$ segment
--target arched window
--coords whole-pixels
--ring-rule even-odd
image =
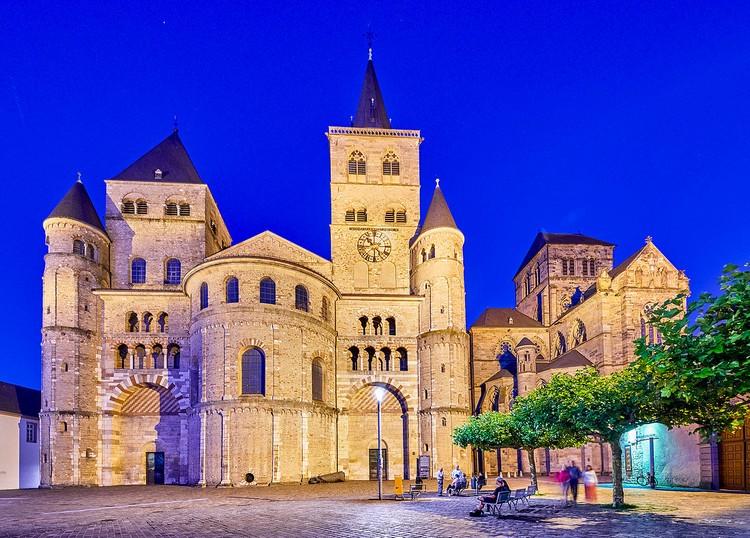
[[[431,259],[435,258],[436,253],[435,250],[435,244],[431,245],[429,255],[429,259]]]
[[[312,363],[312,399],[315,401],[323,401],[323,384],[324,380],[323,367],[321,361],[318,359],[314,359]]]
[[[158,315],[157,321],[159,328],[159,332],[163,333],[167,332],[168,328],[168,314],[164,312],[163,312]]]
[[[557,336],[557,340],[555,350],[555,356],[559,356],[567,352],[567,346],[565,337],[562,332],[558,331]]]
[[[395,210],[393,209],[389,209],[385,212],[385,216],[384,221],[387,223],[394,223],[395,221]]]
[[[232,276],[227,279],[226,286],[226,303],[239,303],[239,282],[237,278]]]
[[[391,371],[392,354],[391,349],[387,347],[385,347],[381,349],[381,350],[385,363],[385,368],[383,368],[387,371]]]
[[[368,323],[369,319],[365,316],[363,316],[358,319],[362,328],[362,335],[366,335],[367,333]]]
[[[446,427],[447,425],[447,419],[444,417],[441,418],[441,423],[443,427]]]
[[[148,205],[146,201],[141,199],[136,201],[136,213],[140,215],[146,215],[148,212]]]
[[[329,321],[330,314],[329,311],[329,303],[328,298],[324,296],[322,299],[321,306],[321,316],[324,321]]]
[[[142,369],[146,367],[145,362],[146,352],[145,348],[142,344],[138,344],[135,348],[135,368]]]
[[[358,365],[359,349],[355,346],[353,346],[349,348],[350,358],[349,356],[352,366],[352,370],[354,371],[358,370]]]
[[[345,222],[355,222],[355,210],[353,209],[347,209],[345,213]]]
[[[648,344],[654,344],[655,340],[654,329],[653,325],[649,323],[648,326]]]
[[[375,335],[382,335],[383,331],[382,322],[381,316],[377,316],[373,318],[373,330]]]
[[[141,258],[134,258],[131,263],[131,283],[136,284],[146,283],[146,261]]]
[[[169,344],[167,348],[167,368],[174,369],[180,369],[180,346],[176,344]]]
[[[359,151],[354,151],[349,155],[348,168],[348,174],[356,176],[365,176],[366,172],[366,165],[364,155]]]
[[[589,272],[591,276],[596,276],[596,264],[595,260],[591,259],[593,260],[589,260]]]
[[[165,205],[165,215],[170,216],[178,216],[178,206],[176,203],[172,202],[167,202]]]
[[[121,213],[124,214],[135,214],[135,203],[131,200],[123,200],[121,206]]]
[[[358,209],[356,213],[356,221],[359,222],[367,222],[367,210],[365,209]]]
[[[308,290],[302,285],[297,285],[295,288],[295,308],[306,312],[309,311],[309,301]]]
[[[396,322],[394,317],[390,317],[386,319],[386,320],[388,327],[388,335],[391,336],[395,336],[396,334]]]
[[[186,203],[181,203],[179,206],[179,216],[190,216],[191,212],[190,205]]]
[[[129,351],[127,345],[123,344],[118,346],[115,358],[115,369],[125,369],[129,367]]]
[[[200,310],[204,309],[208,307],[208,284],[205,282],[203,282],[200,287]]]
[[[96,260],[96,254],[95,247],[91,244],[86,244],[86,257],[92,260]]]
[[[646,336],[646,322],[645,320],[642,316],[640,319],[640,334],[641,338],[645,338]]]
[[[575,323],[574,334],[574,346],[579,345],[587,341],[587,334],[585,325],[583,321],[578,318]]]
[[[83,241],[77,239],[73,241],[73,253],[76,254],[83,256],[85,255],[85,245]]]
[[[406,211],[404,210],[399,210],[396,214],[396,222],[399,223],[406,223],[407,221],[406,215]]]
[[[400,175],[400,166],[398,158],[394,152],[388,152],[385,156],[383,160],[383,176],[396,176]]]
[[[242,394],[254,394],[265,395],[265,358],[263,352],[258,348],[250,348],[243,353],[241,361],[242,383]]]
[[[152,347],[152,359],[153,367],[157,369],[164,369],[164,360],[163,349],[161,345],[157,344]]]
[[[375,354],[376,352],[374,348],[372,347],[366,347],[365,350],[367,354],[367,370],[372,372],[373,368],[373,362],[375,358]]]
[[[441,373],[445,373],[446,369],[445,366],[445,364],[441,364]]]
[[[406,348],[401,347],[396,350],[399,356],[399,371],[408,371],[408,354]]]
[[[137,314],[134,312],[130,312],[127,316],[127,332],[134,333],[139,331],[139,322]]]
[[[425,250],[423,249],[422,248],[421,255],[421,261],[424,262],[427,260],[427,255]]]
[[[179,259],[172,258],[167,260],[166,265],[165,284],[180,284],[181,280],[181,263]]]
[[[535,271],[535,281],[538,286],[541,281],[541,265],[538,261],[536,264]]]
[[[259,299],[260,303],[269,304],[276,304],[276,291],[275,282],[270,278],[265,278],[260,281],[260,294]]]
[[[150,332],[151,330],[152,325],[153,321],[153,315],[149,312],[147,312],[143,314],[142,319],[142,326],[143,332]]]

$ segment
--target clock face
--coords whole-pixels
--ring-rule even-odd
[[[388,257],[391,251],[391,244],[389,238],[384,232],[373,230],[365,232],[361,235],[357,243],[358,251],[363,258],[370,262],[378,262],[383,260]]]

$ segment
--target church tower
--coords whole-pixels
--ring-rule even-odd
[[[470,413],[468,336],[466,330],[463,248],[464,236],[457,227],[437,180],[430,206],[418,234],[411,247],[412,261],[411,287],[412,293],[423,297],[420,315],[420,333],[418,339],[420,370],[420,423],[422,453],[430,454],[434,473],[439,468],[459,464],[465,467],[468,462],[467,453],[452,443],[452,432],[455,427],[464,423]]]
[[[46,255],[43,279],[42,368],[42,406],[40,415],[41,445],[41,485],[98,485],[96,452],[99,441],[97,410],[97,387],[101,348],[101,336],[98,322],[102,303],[92,290],[110,287],[110,240],[85,188],[79,179],[43,222],[48,250]]]
[[[343,293],[374,294],[388,293],[409,294],[409,241],[413,236],[419,222],[419,147],[422,139],[419,131],[395,129],[391,127],[376,74],[370,50],[359,102],[350,127],[329,127],[327,135],[330,147],[331,179],[331,241],[334,282]]]

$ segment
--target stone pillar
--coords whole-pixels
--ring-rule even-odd
[[[230,467],[230,455],[229,451],[230,443],[230,416],[231,410],[224,410],[220,415],[222,420],[221,425],[222,440],[221,453],[221,480],[217,487],[232,487],[231,479],[229,475]]]
[[[200,439],[199,443],[200,475],[198,483],[199,487],[206,487],[207,484],[206,479],[206,438],[207,416],[207,412],[201,410],[200,417]]]

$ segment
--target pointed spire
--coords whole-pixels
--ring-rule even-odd
[[[423,233],[429,230],[442,227],[446,227],[458,229],[456,224],[442,191],[439,186],[439,179],[436,179],[436,184],[432,199],[422,225],[420,233]]]
[[[78,221],[104,232],[104,227],[92,202],[80,178],[80,172],[79,177],[65,195],[48,216],[47,218],[66,218]]]
[[[368,51],[368,61],[359,102],[352,126],[355,127],[365,127],[387,129],[391,128],[390,120],[387,114],[384,102],[375,72],[374,65],[372,59],[372,49],[371,42]]]
[[[153,182],[202,184],[203,182],[193,164],[180,138],[176,128],[170,135],[125,169],[110,179],[117,180],[144,181]]]

